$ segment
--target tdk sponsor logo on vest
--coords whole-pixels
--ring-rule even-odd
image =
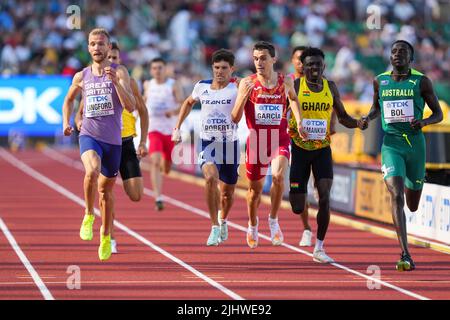
[[[260,111],[280,111],[280,107],[282,106],[279,105],[260,105],[259,108]]]
[[[107,102],[108,100],[108,96],[104,95],[102,96],[90,96],[86,98],[88,102],[89,103],[90,103]]]
[[[208,119],[207,122],[209,124],[225,124],[227,123],[226,119],[222,118],[223,119]]]
[[[404,101],[404,100],[402,101],[392,101],[388,102],[388,107],[393,108],[397,108],[408,107],[408,101]]]
[[[326,126],[326,121],[324,120],[307,120],[306,123],[306,125],[311,126],[319,127]]]
[[[11,77],[0,77],[0,136],[6,136],[11,130],[20,131],[27,135],[36,136],[53,136],[56,132],[61,131],[62,121],[62,108],[64,101],[64,97],[70,87],[71,79],[68,77],[56,76],[15,76]]]

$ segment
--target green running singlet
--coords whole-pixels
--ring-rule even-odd
[[[399,176],[404,178],[406,188],[413,190],[421,190],[423,186],[425,174],[425,164],[426,160],[425,139],[422,131],[411,128],[410,123],[413,119],[421,120],[423,117],[423,112],[425,103],[420,93],[420,84],[423,74],[411,68],[411,73],[409,77],[401,81],[394,81],[391,77],[391,72],[386,72],[377,76],[379,87],[379,92],[378,99],[381,111],[382,123],[382,127],[385,133],[381,150],[382,161],[382,170],[384,179],[394,176]]]

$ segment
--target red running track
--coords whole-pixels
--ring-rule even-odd
[[[0,149],[0,170],[2,177],[0,188],[0,217],[21,249],[53,299],[302,299],[450,299],[450,255],[412,245],[411,250],[418,268],[415,272],[400,273],[394,270],[399,256],[398,241],[330,223],[325,245],[328,254],[337,261],[337,265],[323,265],[313,262],[310,255],[312,248],[303,249],[297,246],[301,228],[299,218],[286,210],[280,211],[280,224],[285,236],[285,245],[275,248],[266,237],[260,238],[259,248],[251,250],[246,244],[244,231],[247,222],[245,200],[237,196],[230,217],[229,240],[217,247],[209,247],[205,245],[210,229],[203,188],[168,177],[164,183],[164,193],[167,197],[166,208],[162,213],[154,211],[154,201],[149,190],[140,202],[134,203],[128,199],[120,185],[116,185],[116,219],[121,225],[115,229],[119,253],[106,262],[99,262],[97,254],[99,238],[100,217],[96,218],[94,240],[89,242],[81,241],[78,234],[83,214],[82,172],[76,167],[80,165],[77,151],[26,151],[13,154]],[[0,231],[0,299],[44,299],[43,294],[11,246],[4,233]],[[269,235],[267,220],[269,207],[262,203],[259,211],[261,235]],[[79,268],[81,289],[69,289],[73,275],[70,268]],[[379,270],[379,277],[368,271],[368,267],[375,265]],[[145,171],[144,184],[149,189],[149,176]],[[315,232],[315,220],[311,222]],[[379,288],[369,289],[371,285]]]

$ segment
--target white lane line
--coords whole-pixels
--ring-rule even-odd
[[[114,225],[136,239],[173,261],[194,274],[209,284],[233,299],[238,300],[245,300],[244,298],[200,272],[193,267],[166,251],[116,220]],[[55,182],[40,173],[13,156],[2,148],[0,148],[0,156],[12,165],[42,183],[83,207],[85,206],[84,200]],[[94,209],[96,215],[100,217],[100,213],[98,209]]]
[[[363,284],[366,282],[363,278],[358,280],[221,280],[226,283],[247,284],[277,284],[281,283],[288,284],[313,284],[317,283],[332,284]],[[204,282],[200,279],[195,280],[111,280],[99,281],[91,280],[83,281],[83,285],[94,284],[169,284],[190,283],[194,283],[198,284]],[[6,282],[2,281],[0,284],[5,286],[10,285],[29,285],[35,282]],[[423,283],[425,281],[415,280],[400,280],[393,282],[400,283],[406,283],[418,285]],[[48,281],[49,284],[67,284],[67,281]],[[450,281],[438,281],[437,284],[448,285]]]
[[[375,277],[372,277],[338,263],[332,263],[331,265],[363,278],[369,280],[373,283],[377,283],[419,300],[430,300],[429,298],[399,287]],[[75,163],[81,163],[50,148],[45,148],[42,153],[53,159],[74,168],[84,171],[84,169]],[[175,206],[179,207],[196,214],[209,219],[209,214],[205,211],[170,197],[163,195],[163,199],[167,202]],[[284,243],[281,245],[291,250],[308,256],[313,258],[313,254],[309,252],[288,244]],[[229,226],[244,232],[247,232],[247,228],[235,223],[228,221]],[[144,188],[144,193],[154,198],[155,196],[152,190]],[[259,233],[259,237],[266,240],[271,241],[270,237],[263,234]]]
[[[2,219],[0,217],[0,228],[9,242],[11,246],[31,276],[35,284],[38,288],[43,296],[45,300],[54,300],[54,298],[32,265],[26,256],[23,252],[13,236]]]

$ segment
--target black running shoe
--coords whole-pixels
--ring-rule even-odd
[[[162,201],[160,200],[159,200],[155,202],[155,209],[158,211],[162,211],[164,209],[164,205]]]
[[[410,255],[403,253],[401,255],[401,259],[397,262],[396,269],[401,272],[404,271],[411,271],[415,269],[415,264]]]

